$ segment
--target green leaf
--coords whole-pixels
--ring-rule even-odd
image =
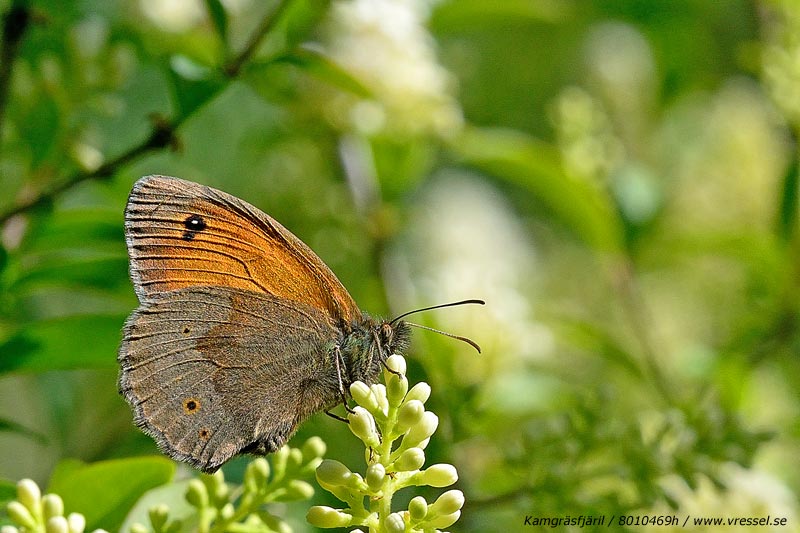
[[[0,479],[0,507],[5,507],[5,503],[13,499],[15,499],[17,494],[16,483],[6,479]]]
[[[285,45],[287,49],[292,49],[308,39],[309,35],[319,24],[323,17],[327,14],[330,0],[282,0],[290,3],[281,15],[276,28],[282,34]]]
[[[297,67],[306,73],[335,87],[363,98],[373,98],[373,92],[358,79],[336,62],[322,50],[309,45],[300,47],[288,54],[276,58],[269,62],[260,64],[254,63],[252,68],[258,70],[267,68],[274,63],[286,63]]]
[[[120,209],[79,208],[59,211],[53,216],[43,218],[34,222],[26,233],[22,246],[22,251],[51,250],[55,248],[64,248],[72,246],[84,247],[89,243],[97,241],[116,243],[124,250],[124,241],[123,218]]]
[[[197,531],[197,525],[198,517],[196,508],[190,505],[185,497],[190,479],[171,483],[154,488],[145,493],[136,503],[125,518],[120,531],[127,532],[133,524],[149,525],[149,510],[160,503],[169,506],[169,521],[179,520],[182,522],[180,531],[186,533]]]
[[[466,164],[527,190],[551,212],[559,222],[570,229],[592,247],[601,251],[612,252],[621,250],[624,242],[624,231],[622,222],[609,195],[596,184],[570,176],[562,170],[559,154],[555,148],[517,131],[500,129],[467,128],[458,138],[451,142],[450,147]]]
[[[562,317],[557,327],[563,334],[563,338],[568,339],[588,352],[599,356],[610,362],[618,365],[633,377],[640,380],[645,378],[639,362],[622,343],[606,330],[592,323],[578,320],[573,321]]]
[[[780,193],[779,204],[780,208],[778,213],[777,228],[777,234],[783,240],[788,242],[791,238],[796,228],[798,215],[798,188],[800,185],[800,155],[796,151],[791,160],[788,168],[784,176]]]
[[[17,494],[16,484],[10,480],[4,479],[0,479],[0,527],[7,525],[13,525],[9,517],[7,516],[6,509],[8,503],[16,498]]]
[[[26,270],[9,286],[12,290],[19,291],[34,286],[46,285],[50,286],[69,287],[85,286],[95,289],[104,289],[121,287],[127,284],[127,258],[121,254],[104,254],[98,251],[86,250],[88,257],[79,257],[66,253],[59,254],[55,253],[38,259],[32,267]]]
[[[25,140],[25,144],[29,147],[34,164],[38,164],[50,157],[56,148],[59,134],[64,126],[62,122],[59,109],[53,98],[44,96],[17,124],[20,129],[19,135]]]
[[[174,100],[179,113],[175,120],[179,122],[189,116],[199,108],[213,99],[226,85],[226,81],[219,72],[195,61],[184,55],[176,55],[171,58],[169,72],[172,85]]]
[[[1,274],[8,264],[9,255],[5,247],[0,243],[0,272]]]
[[[485,31],[499,31],[499,28],[507,28],[508,24],[520,25],[525,24],[559,23],[572,16],[575,11],[571,3],[564,2],[517,0],[504,0],[500,2],[488,2],[484,0],[460,0],[456,2],[445,2],[438,4],[431,17],[430,26],[435,33],[461,32],[473,28],[479,28]]]
[[[220,0],[205,0],[206,8],[217,32],[225,48],[227,49],[228,39],[228,20],[226,11]]]
[[[14,421],[6,419],[0,418],[0,432],[6,431],[13,432],[26,436],[42,444],[46,444],[48,439],[42,434],[28,428]]]
[[[17,254],[10,257],[7,277],[9,290],[18,292],[32,286],[89,287],[93,290],[100,288],[118,287],[126,283],[127,259],[125,250],[122,218],[119,212],[103,209],[77,209],[58,212],[56,216],[44,217],[33,223]]]
[[[48,492],[59,494],[64,501],[66,513],[80,511],[86,518],[86,530],[90,531],[96,528],[101,528],[111,531],[119,531],[128,512],[146,491],[169,482],[174,477],[176,463],[164,457],[149,456],[105,461],[84,465],[80,465],[73,461],[57,466],[50,480]]]
[[[0,345],[0,372],[19,371],[39,372],[55,370],[98,368],[114,368],[116,364],[116,353],[121,337],[121,330],[125,317],[121,315],[78,315],[34,322],[23,327]]]

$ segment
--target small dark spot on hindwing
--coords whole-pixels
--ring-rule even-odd
[[[186,398],[183,402],[183,409],[186,414],[192,414],[196,412],[200,409],[200,401],[195,398]]]

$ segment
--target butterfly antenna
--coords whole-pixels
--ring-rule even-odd
[[[418,309],[407,312],[400,315],[391,320],[388,324],[392,325],[399,320],[409,315],[421,312],[435,309],[455,306],[469,304],[477,304],[484,305],[485,301],[478,299],[469,299],[456,302],[446,303]]]
[[[462,341],[466,343],[475,348],[478,353],[481,353],[481,349],[479,345],[475,342],[468,338],[446,332],[419,324],[408,322],[404,322],[410,326],[411,326],[430,331],[452,338]]]

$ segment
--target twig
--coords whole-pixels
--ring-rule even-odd
[[[14,216],[47,203],[65,191],[84,181],[95,179],[105,179],[113,175],[123,166],[137,159],[147,153],[178,144],[176,133],[178,128],[192,113],[172,120],[156,119],[150,136],[137,145],[92,171],[79,171],[58,182],[54,183],[28,199],[24,199],[0,214],[0,226]],[[291,0],[282,2],[264,18],[249,40],[244,50],[223,66],[223,71],[230,80],[236,78],[244,66],[252,57],[260,43],[275,23]],[[25,0],[18,1],[5,18],[5,30],[3,40],[3,62],[0,66],[0,74],[6,67],[10,71],[10,62],[6,61],[6,43],[10,42],[9,27],[13,26],[13,32],[20,38],[29,18],[28,9],[20,6]],[[21,17],[25,20],[11,25],[10,20]],[[8,85],[0,78],[0,91]],[[0,113],[4,102],[0,99]],[[0,125],[2,122],[2,115],[0,115]]]
[[[23,0],[15,0],[7,13],[3,17],[2,43],[0,45],[0,140],[2,135],[7,100],[14,61],[21,41],[25,32],[30,25],[31,15],[27,2]]]
[[[615,279],[622,306],[629,318],[631,329],[637,338],[642,350],[644,364],[649,375],[661,397],[670,405],[674,405],[674,399],[658,360],[651,334],[652,322],[649,309],[642,297],[630,259],[626,256],[616,266]]]
[[[150,136],[141,143],[115,158],[105,163],[93,171],[80,171],[73,174],[61,182],[52,184],[49,188],[39,192],[36,196],[18,203],[8,210],[0,214],[0,226],[10,218],[16,215],[47,203],[60,194],[81,182],[93,179],[106,179],[110,177],[122,166],[149,152],[176,145],[177,139],[174,134],[177,124],[156,119]]]
[[[232,77],[238,76],[242,68],[251,58],[255,53],[265,37],[275,25],[292,0],[283,0],[270,12],[264,17],[259,25],[253,33],[242,51],[237,55],[227,61],[223,67],[223,71],[227,76]]]

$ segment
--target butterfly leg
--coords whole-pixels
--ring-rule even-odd
[[[325,414],[336,420],[349,424],[351,422],[346,418],[342,417],[328,410],[324,410]]]
[[[383,352],[383,348],[381,345],[379,337],[377,331],[373,329],[372,333],[375,342],[373,346],[377,346],[379,353],[381,363],[384,368],[391,373],[397,376],[401,376],[401,373],[392,369],[386,364],[387,356]]]
[[[334,358],[337,374],[339,393],[343,404],[347,412],[351,414],[355,412],[347,405],[347,398],[344,386],[344,382],[342,376],[342,366],[344,366],[342,355],[338,345],[334,347]]]

